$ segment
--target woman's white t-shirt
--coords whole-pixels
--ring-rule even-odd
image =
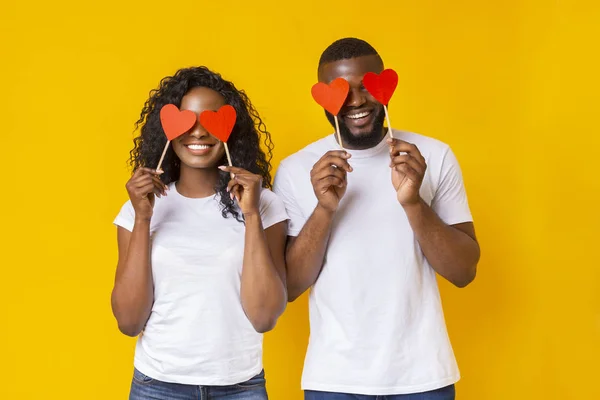
[[[256,332],[245,314],[241,304],[240,293],[244,246],[245,226],[232,217],[223,218],[218,195],[205,198],[187,198],[178,193],[173,182],[169,187],[168,195],[156,199],[150,230],[152,271],[154,286],[154,301],[149,319],[137,342],[134,364],[139,371],[155,379],[167,382],[200,385],[229,385],[245,381],[262,371],[262,334]],[[260,199],[260,213],[264,229],[288,219],[283,202],[270,190],[262,189]],[[135,212],[129,200],[122,208],[114,223],[130,231],[133,229]]]

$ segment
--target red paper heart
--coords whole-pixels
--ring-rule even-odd
[[[202,126],[211,134],[223,142],[227,142],[228,139],[232,131],[236,121],[236,112],[234,107],[230,105],[223,105],[217,112],[208,110],[201,113],[199,119]]]
[[[337,78],[328,85],[322,82],[313,85],[311,92],[313,97],[316,102],[329,112],[334,115],[338,114],[345,101],[349,91],[349,84],[344,78]]]
[[[176,105],[168,104],[161,108],[160,113],[160,118],[163,129],[168,140],[172,140],[185,133],[193,127],[196,122],[196,114],[189,110],[180,111]]]
[[[371,94],[371,95],[381,103],[387,106],[398,84],[398,75],[393,69],[386,69],[379,75],[369,71],[363,78],[363,85]]]

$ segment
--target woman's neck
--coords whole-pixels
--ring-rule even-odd
[[[204,169],[196,168],[192,168],[182,165],[181,167],[179,180],[176,184],[177,191],[184,197],[195,198],[201,198],[208,197],[215,194],[215,187],[218,181],[219,171],[217,168],[210,168]]]

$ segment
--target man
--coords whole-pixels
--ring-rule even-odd
[[[312,286],[309,301],[311,334],[303,373],[302,386],[307,400],[384,399],[454,399],[454,383],[459,380],[459,373],[447,333],[436,278],[437,273],[460,288],[474,280],[480,253],[458,162],[448,146],[434,139],[408,132],[393,131],[394,140],[386,138],[383,107],[362,87],[362,79],[366,72],[380,73],[384,68],[382,59],[368,43],[358,39],[346,38],[334,42],[322,54],[318,69],[318,81],[328,83],[341,76],[350,83],[350,91],[338,117],[343,145],[349,152],[342,151],[333,134],[304,148],[281,163],[275,181],[275,190],[284,200],[290,219],[287,253],[287,282],[289,301],[294,300]],[[326,113],[331,123],[334,117]]]

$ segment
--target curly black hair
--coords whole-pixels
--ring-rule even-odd
[[[179,107],[185,94],[194,87],[207,87],[219,93],[225,98],[225,102],[235,108],[237,115],[236,123],[228,140],[228,144],[232,160],[235,166],[245,169],[252,173],[262,176],[263,187],[271,189],[271,164],[273,144],[270,134],[258,113],[243,90],[238,90],[233,83],[223,79],[220,74],[214,72],[203,66],[180,69],[175,74],[161,80],[158,88],[152,90],[141,112],[139,120],[135,124],[136,131],[141,126],[141,134],[134,138],[134,147],[130,153],[129,164],[135,170],[141,167],[156,168],[167,140],[160,121],[160,109],[167,104],[173,104]],[[226,191],[230,178],[228,173],[220,171],[215,191],[220,195],[221,209],[223,217],[232,216],[243,223],[243,217]],[[160,168],[165,172],[161,175],[161,179],[166,185],[179,179],[180,169],[180,161],[170,145]],[[261,147],[261,140],[265,144],[266,154]],[[228,162],[224,155],[221,166]]]

